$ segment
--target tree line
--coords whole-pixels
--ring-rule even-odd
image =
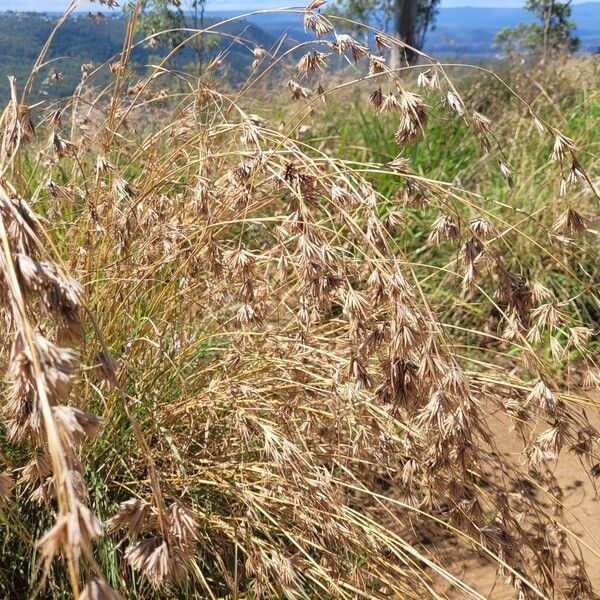
[[[331,10],[347,18],[349,29],[356,28],[360,24],[370,24],[391,33],[406,44],[402,49],[397,47],[391,58],[393,68],[398,68],[403,64],[412,64],[418,60],[418,55],[425,43],[427,32],[434,27],[439,10],[440,0],[334,0]],[[523,6],[537,18],[533,23],[521,23],[515,27],[501,30],[496,37],[495,46],[508,54],[527,52],[538,55],[545,61],[552,52],[573,52],[579,48],[579,39],[574,35],[575,25],[570,19],[572,0],[526,0]],[[148,36],[168,29],[175,32],[160,39],[174,47],[184,39],[175,30],[188,26],[197,29],[203,29],[206,0],[144,0],[139,25],[140,30]],[[201,69],[208,38],[202,34],[192,39],[198,68]],[[191,15],[191,23],[187,20]]]

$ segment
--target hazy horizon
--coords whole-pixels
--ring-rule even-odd
[[[214,1],[208,0],[206,9],[210,11],[229,10],[247,11],[259,8],[273,8],[287,6],[301,6],[309,2],[303,2],[297,3],[278,0],[226,0]],[[0,11],[12,10],[35,11],[60,11],[65,9],[68,4],[68,0],[0,0]],[[457,7],[483,7],[506,8],[518,8],[523,6],[523,0],[442,0],[442,7],[448,8]],[[104,8],[99,3],[83,2],[79,10],[101,10]],[[596,3],[600,0],[574,0],[572,4]]]

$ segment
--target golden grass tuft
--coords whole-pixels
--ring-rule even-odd
[[[1,432],[0,509],[16,557],[13,564],[3,559],[1,588],[10,598],[26,589],[53,597],[102,598],[440,598],[450,589],[461,597],[483,597],[458,577],[442,543],[427,547],[420,538],[428,531],[492,562],[521,598],[595,598],[574,536],[565,525],[565,506],[551,466],[566,452],[575,452],[594,476],[598,470],[598,432],[587,418],[593,403],[564,386],[565,365],[577,364],[591,388],[600,380],[593,348],[594,323],[582,320],[577,297],[561,296],[530,275],[512,249],[519,242],[544,259],[544,269],[579,284],[569,252],[595,253],[587,214],[596,208],[597,196],[576,145],[520,95],[498,81],[550,145],[558,194],[547,202],[560,207],[555,225],[538,226],[540,215],[496,210],[501,202],[425,175],[426,166],[410,160],[404,146],[423,137],[434,118],[451,128],[464,125],[509,188],[519,179],[493,122],[463,94],[441,63],[423,53],[420,66],[391,71],[383,58],[341,31],[344,24],[307,8],[304,24],[317,35],[299,60],[271,49],[255,49],[255,68],[241,90],[220,90],[216,60],[197,78],[182,73],[184,92],[176,91],[166,59],[137,78],[129,63],[139,2],[133,12],[123,52],[110,66],[112,84],[100,90],[87,64],[75,95],[32,115],[27,100],[36,74],[4,113],[0,197],[0,276],[7,383]],[[303,125],[350,86],[397,122],[398,156],[377,163],[350,161],[301,138]],[[286,119],[280,126],[254,110],[254,93],[276,84],[271,92]],[[498,411],[507,416],[520,451],[500,451],[489,417]],[[438,313],[438,292],[428,283],[432,273],[448,275],[457,314]],[[403,243],[399,229],[410,228],[415,211],[431,216],[429,231],[422,230],[419,252]],[[467,325],[457,315],[466,303],[477,303],[480,315]],[[350,66],[327,79],[320,73],[341,56]],[[395,183],[398,193],[389,196],[377,187],[378,176]],[[376,36],[382,52],[398,42],[381,33]],[[299,81],[289,78],[295,64]]]

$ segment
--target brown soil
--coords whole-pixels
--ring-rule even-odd
[[[588,572],[596,593],[600,593],[600,492],[594,489],[584,466],[574,454],[566,453],[558,461],[554,473],[564,492],[564,502],[567,508],[565,514],[568,519],[568,526],[574,534],[579,537],[582,555],[588,568]],[[469,557],[464,560],[459,559],[455,572],[463,578],[474,589],[489,600],[511,600],[515,597],[514,590],[496,578],[496,568],[484,559]],[[507,420],[497,416],[491,423],[501,451],[515,453],[515,458],[519,455],[521,448],[511,448],[510,444],[515,442],[515,436],[505,435],[510,426]],[[594,418],[588,414],[594,425],[600,429],[600,414]],[[454,594],[454,598],[460,598]]]
[[[452,565],[451,572],[487,600],[514,600],[515,590],[496,575],[496,565],[483,556],[479,556],[445,531],[435,526],[420,522],[418,528],[402,525],[384,513],[378,517],[425,555],[446,565]],[[571,533],[579,538],[581,551],[595,592],[600,595],[600,490],[595,489],[586,468],[574,453],[564,452],[555,467],[554,474],[563,491],[564,515]],[[522,461],[523,447],[514,432],[510,433],[511,423],[505,415],[498,414],[487,417],[499,451],[505,454],[512,454],[514,461]],[[465,592],[458,591],[430,571],[429,576],[437,592],[441,597],[456,600],[468,597]],[[600,411],[594,416],[588,411],[587,416],[595,427],[600,431]],[[398,491],[392,484],[384,492],[394,497]],[[540,493],[530,488],[529,493]]]

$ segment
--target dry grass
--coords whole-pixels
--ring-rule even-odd
[[[515,175],[491,120],[474,110],[440,63],[423,55],[424,65],[391,73],[383,60],[344,34],[331,37],[335,23],[307,10],[306,26],[325,37],[301,59],[286,91],[296,100],[281,128],[250,112],[257,89],[280,71],[291,73],[290,57],[257,50],[255,70],[242,90],[220,92],[216,61],[197,79],[183,74],[185,93],[168,86],[174,75],[160,64],[137,80],[128,63],[136,14],[134,10],[123,53],[114,64],[111,87],[97,90],[89,67],[75,95],[32,119],[26,95],[4,111],[0,208],[3,337],[8,385],[3,410],[0,496],[8,541],[0,570],[0,588],[8,598],[35,591],[50,597],[107,598],[440,598],[450,586],[462,597],[482,597],[452,574],[452,557],[422,542],[422,532],[443,531],[466,551],[485,555],[512,584],[519,598],[594,598],[573,535],[563,524],[561,494],[551,468],[562,452],[574,452],[598,475],[597,432],[586,420],[591,403],[560,386],[564,365],[578,364],[584,384],[595,387],[600,377],[589,345],[594,323],[582,322],[577,297],[559,297],[523,269],[513,250],[517,242],[542,258],[544,267],[579,285],[580,277],[569,264],[568,252],[596,254],[584,213],[596,209],[597,198],[574,143],[516,93],[508,94],[551,145],[560,195],[550,199],[555,225],[538,227],[540,212],[496,212],[475,192],[427,176],[401,149],[423,134],[432,107],[449,129],[463,123],[510,187]],[[359,163],[301,141],[302,126],[342,89],[369,85],[374,107],[398,119],[399,156],[392,161]],[[486,319],[459,324],[445,311],[442,319],[423,269],[449,274],[458,306],[476,301]],[[425,263],[402,243],[398,231],[415,210],[432,214]],[[509,415],[523,450],[518,457],[499,450],[485,417],[496,410]],[[359,65],[351,76],[330,86],[316,74],[338,53]],[[368,178],[391,177],[402,190],[390,201]],[[396,41],[377,35],[382,52]],[[282,87],[271,92],[281,104]]]

